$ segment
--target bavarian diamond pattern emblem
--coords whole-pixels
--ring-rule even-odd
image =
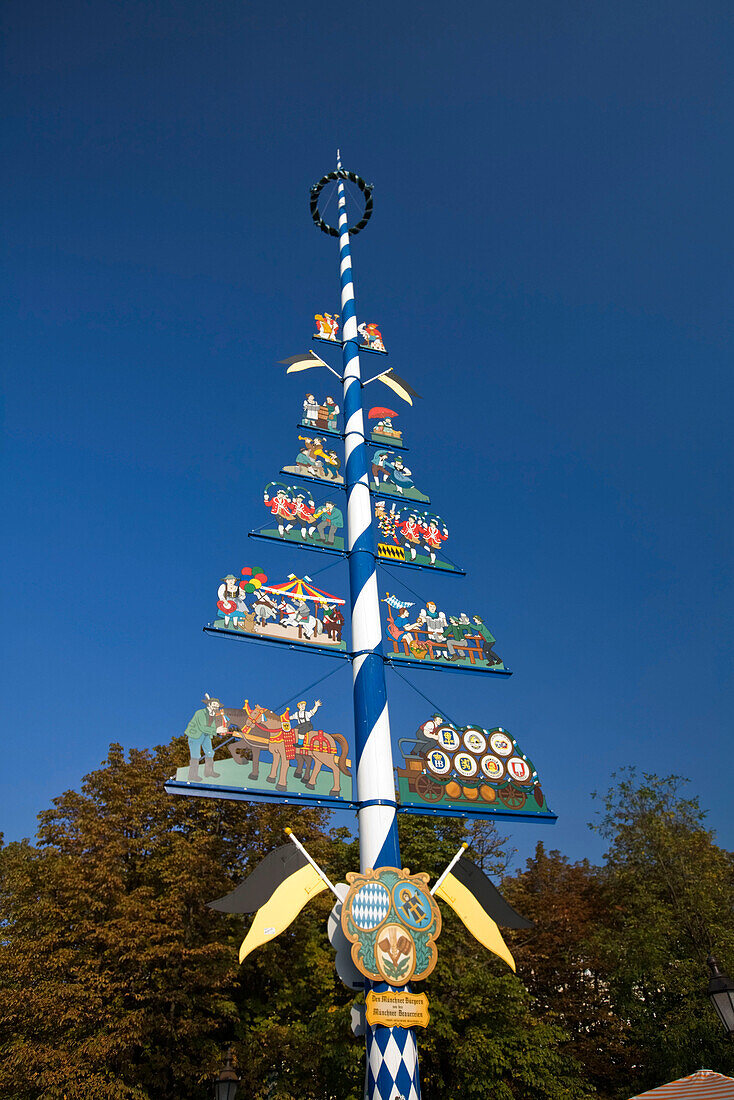
[[[390,909],[391,899],[389,891],[379,882],[368,882],[357,891],[352,901],[351,910],[352,918],[358,929],[369,930],[377,928],[385,919]]]
[[[427,887],[428,877],[426,873],[411,875],[409,870],[387,866],[375,869],[368,869],[363,873],[349,872],[346,876],[349,888],[341,909],[342,932],[351,944],[351,958],[358,971],[374,982],[384,982],[396,989],[427,976],[435,967],[437,956],[435,941],[441,930],[441,914]]]

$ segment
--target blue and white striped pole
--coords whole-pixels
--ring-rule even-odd
[[[353,696],[355,723],[356,780],[361,869],[401,865],[400,860],[391,741],[382,649],[382,629],[378,592],[370,494],[368,450],[365,441],[357,323],[344,180],[338,180],[338,219],[340,262],[345,434],[345,485],[347,496],[347,552],[349,568],[353,659]],[[366,1025],[367,1065],[365,1087],[365,1100],[420,1100],[416,1038],[412,1029]],[[374,985],[375,990],[391,988],[384,984]],[[342,169],[339,155],[336,168]]]

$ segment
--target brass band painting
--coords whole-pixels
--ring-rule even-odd
[[[456,726],[437,713],[420,726],[413,738],[399,738],[398,747],[404,758],[404,767],[396,769],[400,808],[421,808],[427,812],[449,809],[463,813],[482,812],[490,816],[494,814],[555,818],[549,809],[532,762],[523,754],[515,739],[501,727],[486,729],[478,725]]]
[[[188,740],[189,760],[187,765],[177,768],[176,782],[270,794],[274,792],[351,800],[352,784],[350,751],[347,739],[340,733],[327,732],[316,716],[322,706],[320,698],[310,702],[299,700],[293,710],[275,711],[262,704],[246,701],[239,707],[224,706],[218,697],[207,694],[187,725],[184,734]]]
[[[430,502],[430,498],[417,489],[413,480],[412,472],[405,463],[402,457],[392,451],[380,450],[373,454],[371,462],[371,488],[383,494],[423,502]]]
[[[399,413],[384,406],[375,406],[368,411],[367,417],[369,421],[375,421],[370,428],[370,438],[372,442],[384,445],[403,448],[402,431],[395,427],[394,422]]]
[[[264,505],[272,517],[272,526],[262,528],[258,533],[264,537],[277,538],[340,551],[344,550],[344,541],[341,533],[344,527],[343,511],[334,500],[327,500],[317,506],[309,492],[302,487],[273,481],[266,486],[264,492]]]
[[[448,537],[448,528],[439,515],[401,504],[399,508],[393,501],[376,500],[374,506],[375,518],[379,532],[378,557],[393,562],[442,569],[447,571],[460,572],[454,564],[442,559],[442,548]]]
[[[387,621],[386,628],[386,640],[392,644],[392,660],[429,664],[435,662],[490,672],[507,672],[501,658],[494,650],[495,639],[479,615],[470,615],[463,611],[449,616],[435,602],[426,601],[423,607],[418,607],[414,602],[404,601],[387,592],[381,602],[385,605]]]
[[[241,571],[241,578],[230,573],[221,580],[217,594],[217,617],[209,628],[242,633],[249,636],[290,643],[298,643],[342,651],[346,651],[346,643],[342,636],[345,621],[343,612],[344,600],[312,585],[308,577],[300,578],[291,573],[283,583],[269,585],[267,574],[247,565]]]
[[[344,480],[340,473],[341,461],[334,450],[326,448],[322,438],[299,435],[298,440],[302,445],[296,457],[293,465],[283,467],[282,473],[295,475],[306,478],[331,482],[343,486]]]
[[[301,426],[308,428],[314,433],[323,432],[338,433],[338,417],[341,409],[332,396],[327,396],[323,403],[317,400],[314,394],[306,393],[303,403],[303,410],[301,420]]]

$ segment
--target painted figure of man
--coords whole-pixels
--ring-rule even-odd
[[[315,509],[313,500],[309,499],[307,503],[304,493],[298,493],[293,503],[293,517],[297,522],[302,538],[306,539],[307,535],[313,535],[314,529],[313,523],[315,516]],[[285,527],[286,532],[292,529],[296,524],[292,523]]]
[[[296,740],[296,746],[300,748],[307,742],[308,734],[313,731],[313,725],[311,719],[322,704],[322,700],[316,700],[313,707],[307,711],[307,704],[305,700],[301,700],[297,704],[296,710],[291,717],[291,722],[295,724]]]
[[[456,640],[449,632],[449,625],[445,612],[437,610],[437,605],[433,602],[427,600],[426,607],[421,610],[415,623],[408,627],[409,630],[422,630],[427,633],[429,642],[432,643],[434,655],[438,657],[445,656],[450,660],[457,660],[461,655],[457,650]],[[435,648],[445,644],[445,649]]]
[[[440,530],[435,520],[431,517],[427,523],[421,526],[421,535],[423,546],[428,551],[430,563],[435,565],[436,557],[436,551],[440,550],[442,542],[448,538],[448,531],[446,527]]]
[[[221,709],[220,700],[207,694],[202,701],[206,705],[194,713],[185,730],[185,735],[188,739],[190,758],[188,782],[198,782],[200,757],[204,753],[204,778],[220,778],[220,773],[215,773],[213,765],[214,751],[212,743],[212,735],[218,732],[226,732],[227,724]]]
[[[473,618],[474,628],[477,632],[476,636],[481,644],[483,658],[491,667],[502,663],[501,658],[492,650],[496,640],[485,625],[481,617],[476,614]]]
[[[285,627],[300,627],[302,632],[302,636],[309,640],[313,638],[317,623],[316,617],[312,615],[305,600],[295,600],[295,607],[292,613],[285,618],[281,624]]]
[[[337,642],[340,642],[345,619],[338,606],[325,605],[324,610],[323,625],[328,637]]]
[[[431,718],[422,724],[419,728],[415,736],[415,751],[420,755],[424,756],[432,749],[436,747],[438,729],[445,724],[444,719],[438,714],[433,714]]]
[[[329,501],[324,504],[323,508],[317,511],[314,518],[320,520],[316,527],[316,530],[320,539],[333,545],[336,532],[345,526],[341,510]]]
[[[270,619],[277,619],[278,612],[276,602],[269,593],[260,590],[253,605],[256,624],[262,629]]]
[[[270,497],[266,491],[264,495],[264,503],[269,508],[272,515],[278,519],[278,532],[282,537],[286,530],[290,530],[294,524],[290,523],[286,528],[284,521],[291,521],[294,515],[294,508],[292,503],[289,499],[285,490],[279,488],[274,497]]]
[[[405,549],[409,552],[411,560],[416,559],[417,549],[422,537],[423,532],[421,527],[415,514],[409,514],[406,520],[400,520],[396,525],[400,532],[404,541]]]
[[[337,431],[337,420],[340,410],[333,397],[327,396],[325,400],[325,407],[327,411],[327,428],[332,431]]]

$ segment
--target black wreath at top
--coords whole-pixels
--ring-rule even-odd
[[[316,185],[311,188],[310,207],[312,217],[315,224],[323,232],[332,236],[339,236],[339,230],[327,224],[321,216],[318,210],[318,199],[323,188],[329,182],[341,179],[348,180],[355,184],[363,194],[365,198],[365,206],[361,220],[347,230],[350,235],[355,235],[365,227],[371,216],[373,208],[373,201],[372,196],[373,184],[366,184],[364,180],[355,173],[340,169],[326,174]]]

